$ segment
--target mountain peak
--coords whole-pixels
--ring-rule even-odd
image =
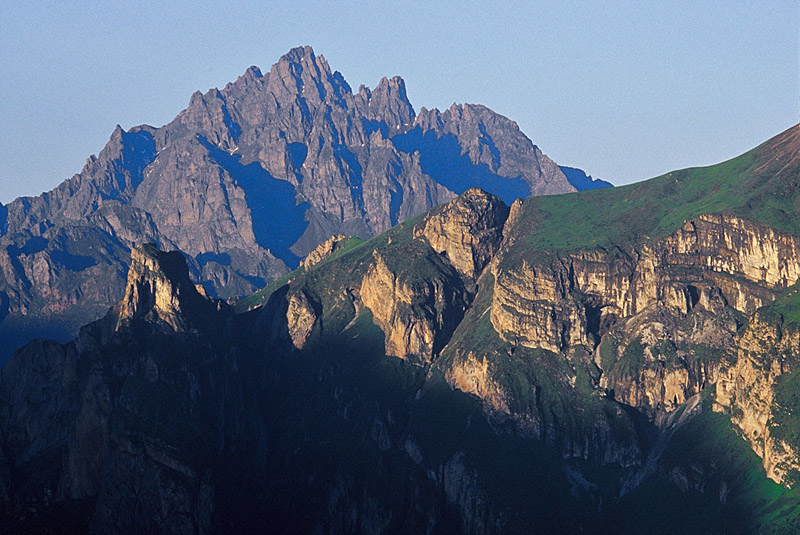
[[[453,267],[463,275],[476,279],[497,251],[503,236],[503,228],[509,214],[509,209],[500,198],[477,187],[471,187],[456,198],[443,206],[441,210],[429,216],[419,233],[424,237],[435,251],[446,256]]]
[[[269,75],[269,81],[272,91],[276,91],[291,99],[297,94],[301,95],[306,99],[310,98],[314,101],[324,101],[328,96],[338,99],[351,90],[339,72],[334,73],[323,56],[316,56],[310,46],[292,48],[272,66]],[[304,92],[306,88],[311,89],[310,93],[315,93],[316,97]],[[279,102],[283,97],[278,97]],[[282,104],[287,105],[288,101]]]
[[[0,212],[0,233],[18,252],[4,258],[8,246],[0,246],[0,262],[5,265],[0,287],[0,340],[10,331],[22,332],[3,316],[36,323],[47,314],[47,321],[75,329],[102,313],[98,305],[83,307],[77,297],[112,307],[126,289],[126,274],[131,244],[152,240],[187,252],[192,272],[214,295],[225,298],[245,295],[288,272],[304,256],[333,235],[342,233],[368,238],[477,184],[509,201],[535,193],[562,193],[572,189],[552,162],[543,157],[514,124],[484,108],[465,106],[461,117],[435,110],[418,118],[401,76],[384,77],[373,90],[364,87],[355,95],[343,77],[308,45],[291,49],[265,72],[252,65],[226,87],[193,94],[186,109],[164,127],[118,128],[105,148],[85,166],[79,177],[38,198],[14,202]],[[38,268],[45,260],[24,259],[30,249],[43,258],[49,252],[28,246],[27,231],[51,241],[60,232],[70,237],[57,246],[87,253],[77,262],[68,255],[65,270],[56,259],[54,272],[40,281]],[[47,301],[36,314],[26,315],[34,299]],[[87,231],[108,246],[88,248]],[[86,231],[88,217],[103,227]],[[75,304],[63,305],[63,294],[74,296]],[[73,266],[89,266],[75,274]]]
[[[263,81],[264,75],[258,66],[252,65],[246,69],[244,73],[237,78],[234,82],[228,82],[222,92],[224,95],[235,94],[239,94],[254,82]]]
[[[399,76],[395,76],[390,79],[383,77],[373,91],[362,86],[358,93],[367,98],[370,106],[370,111],[376,118],[380,117],[390,127],[394,128],[413,123],[416,115],[412,105],[408,99],[404,80]]]
[[[410,103],[407,98],[405,82],[401,76],[395,76],[390,79],[386,77],[382,77],[375,89],[374,88],[373,93],[382,92],[388,94],[395,94],[401,100]]]
[[[776,176],[782,177],[796,175],[796,170],[800,161],[800,124],[796,124],[757,147],[753,152],[761,161],[757,171],[765,172],[769,171]]]
[[[383,87],[387,87],[391,89],[395,89],[405,91],[405,83],[402,77],[397,75],[390,78],[385,77],[387,76],[382,77],[377,86],[376,89]]]
[[[168,252],[160,251],[154,244],[146,243],[133,248],[131,252],[131,263],[128,274],[125,296],[118,306],[117,328],[136,319],[143,319],[148,322],[168,326],[176,331],[183,331],[188,329],[186,314],[196,310],[200,306],[212,304],[197,289],[190,279],[187,264],[182,254],[178,251]]]
[[[122,136],[125,132],[121,125],[117,124],[114,129],[110,137],[110,141],[114,141],[114,140],[118,141],[122,139]]]
[[[281,57],[277,63],[299,63],[308,58],[314,61],[315,55],[312,47],[307,45],[303,46],[295,47]]]
[[[254,65],[249,66],[243,74],[239,76],[234,84],[248,83],[254,80],[257,80],[263,77],[263,74],[259,67]]]
[[[332,76],[332,72],[324,56],[315,54],[311,46],[294,47],[281,57],[272,68],[279,67],[278,71],[283,71],[288,67],[290,71],[294,73],[299,77],[304,71],[308,70],[317,71],[312,74],[312,77],[323,78],[328,76]],[[298,70],[294,70],[289,66],[296,65],[301,68]]]
[[[261,78],[263,75],[259,67],[252,65],[245,72],[241,77]]]

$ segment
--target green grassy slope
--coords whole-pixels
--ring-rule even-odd
[[[679,170],[645,181],[626,186],[564,195],[531,198],[524,203],[522,216],[513,231],[527,246],[516,249],[566,250],[634,244],[666,236],[681,227],[686,220],[705,213],[730,213],[784,231],[800,235],[800,176],[797,171],[800,166],[800,124],[742,155],[725,162],[708,167]]]

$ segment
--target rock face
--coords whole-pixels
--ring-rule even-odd
[[[494,279],[490,316],[493,327],[509,343],[563,354],[578,350],[590,355],[603,373],[598,384],[623,403],[649,411],[673,411],[718,379],[722,360],[710,356],[736,355],[739,329],[747,317],[799,279],[800,239],[734,217],[705,215],[686,223],[678,232],[640,250],[597,251],[574,253],[531,266],[526,260],[512,268],[501,256],[493,269]]]
[[[167,253],[161,252],[150,243],[132,249],[125,296],[117,306],[117,331],[125,324],[144,317],[152,324],[162,324],[175,331],[184,331],[192,328],[186,321],[193,315],[200,316],[209,309],[209,301],[190,280],[184,257],[178,251]]]
[[[307,255],[307,257],[299,264],[307,269],[311,268],[323,260],[327,259],[344,245],[351,237],[342,235],[338,235],[330,238],[321,244]]]
[[[508,216],[508,208],[500,199],[477,188],[473,188],[467,191],[440,211],[428,217],[420,233],[437,253],[444,254],[450,263],[454,267],[464,276],[476,280],[484,268],[492,258],[499,247],[502,237],[503,226]]]
[[[781,407],[776,398],[776,387],[783,374],[789,374],[797,368],[800,351],[800,332],[795,325],[784,325],[781,317],[770,313],[768,308],[752,317],[739,343],[737,352],[717,381],[715,411],[730,413],[732,421],[740,428],[753,449],[762,459],[768,477],[779,483],[794,485],[800,470],[799,445],[786,440],[781,435],[775,436],[776,426],[780,426],[775,413],[781,410],[793,412],[793,407]]]
[[[477,356],[473,353],[469,353],[467,357],[456,362],[447,369],[446,378],[449,384],[460,390],[477,396],[495,412],[502,414],[511,414],[511,397],[493,376],[489,361],[485,356],[479,361]],[[535,434],[539,434],[538,424]]]
[[[454,106],[444,112],[423,110],[417,117],[401,78],[382,79],[374,90],[362,86],[355,94],[343,78],[309,47],[292,49],[265,74],[254,66],[222,89],[193,94],[188,107],[164,127],[138,126],[126,132],[118,126],[100,155],[90,157],[82,171],[53,190],[34,198],[21,198],[0,209],[0,322],[0,331],[13,348],[40,333],[69,340],[81,325],[96,318],[122,297],[130,248],[149,241],[166,250],[179,249],[189,257],[191,277],[202,282],[209,294],[225,298],[248,294],[297,266],[300,260],[333,235],[344,234],[367,238],[455,196],[472,186],[480,186],[510,201],[517,197],[574,191],[563,173],[509,120],[480,105]]]
[[[44,529],[104,532],[124,530],[134,525],[143,530],[210,533],[209,501],[214,499],[208,467],[196,464],[198,460],[223,448],[224,441],[211,446],[197,424],[199,419],[212,418],[216,407],[235,402],[216,388],[226,373],[236,372],[217,358],[222,350],[215,340],[199,333],[208,329],[207,322],[214,319],[217,338],[225,337],[227,310],[200,295],[189,280],[187,266],[180,252],[163,253],[148,245],[134,249],[126,296],[104,319],[84,328],[77,340],[65,345],[41,340],[28,346],[0,372],[0,389],[13,403],[3,402],[0,434],[9,459],[10,487],[0,513],[9,529],[21,532]],[[47,519],[52,503],[58,503],[71,518]],[[221,436],[232,436],[220,427]],[[236,380],[227,385],[236,389]]]
[[[474,187],[425,217],[414,229],[415,239],[409,245],[393,247],[386,254],[377,249],[373,254],[373,260],[360,284],[358,292],[361,301],[372,313],[374,320],[386,334],[385,348],[387,354],[409,359],[415,362],[429,364],[436,357],[460,321],[474,294],[475,282],[499,246],[502,238],[502,230],[509,211],[500,199]],[[422,238],[428,245],[421,243]]]
[[[187,533],[238,533],[249,529],[314,532],[327,526],[336,531],[431,533],[464,529],[479,534],[495,521],[464,453],[450,452],[442,465],[429,465],[442,475],[426,475],[421,455],[429,446],[423,433],[417,440],[416,461],[405,454],[409,407],[424,382],[424,374],[402,367],[395,372],[409,383],[398,383],[373,372],[369,360],[379,357],[361,329],[352,327],[355,361],[338,359],[342,341],[307,350],[319,323],[320,305],[312,294],[296,289],[277,300],[288,303],[233,317],[227,307],[194,291],[181,253],[164,253],[146,244],[134,250],[124,299],[102,320],[85,327],[78,339],[65,345],[41,340],[27,345],[0,373],[0,522],[15,533],[57,530],[67,525],[70,531],[97,533],[136,531]],[[266,340],[263,326],[288,309],[282,320],[287,339]],[[324,422],[364,438],[355,442],[330,440],[336,435],[318,434]],[[354,456],[373,478],[354,477],[349,465]],[[383,482],[399,475],[408,484],[387,491]],[[384,399],[363,413],[360,402],[377,394]],[[293,435],[312,431],[296,449]],[[464,505],[465,521],[452,515],[459,503]],[[300,358],[285,359],[287,351],[298,352]],[[295,427],[284,411],[294,414]]]
[[[775,297],[774,291],[786,288],[800,277],[800,239],[729,216],[704,215],[686,223],[678,232],[641,250],[591,251],[553,259],[549,264],[533,266],[524,261],[519,266],[508,269],[501,259],[496,268],[492,322],[499,333],[507,333],[506,338],[527,347],[540,347],[556,353],[576,344],[593,350],[605,324],[615,318],[634,316],[653,306],[662,306],[684,315],[697,305],[713,307],[710,302],[716,295],[739,312],[749,315]]]
[[[304,293],[300,291],[291,294],[288,300],[286,316],[288,333],[295,348],[302,349],[318,320],[319,313],[318,312],[319,305],[315,303]]]
[[[453,268],[440,262],[433,263],[433,273],[407,273],[407,263],[427,263],[428,258],[418,256],[415,251],[409,251],[397,262],[388,261],[380,252],[375,254],[374,261],[361,283],[359,294],[361,301],[372,313],[375,323],[381,327],[386,334],[385,347],[386,354],[412,360],[417,363],[430,363],[435,355],[443,346],[446,339],[458,323],[468,302],[468,295]]]

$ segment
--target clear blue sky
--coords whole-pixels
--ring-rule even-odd
[[[800,1],[581,2],[327,2],[165,2],[6,2],[0,25],[0,202],[50,189],[81,169],[88,155],[100,152],[117,122],[126,129],[139,124],[163,125],[185,107],[193,91],[225,86],[253,63],[266,70],[289,48],[310,43],[356,89],[361,82],[374,88],[381,76],[402,75],[415,108],[448,107],[454,102],[482,103],[515,120],[534,143],[559,164],[581,167],[592,175],[619,184],[645,179],[676,168],[715,163],[743,152],[800,121]]]

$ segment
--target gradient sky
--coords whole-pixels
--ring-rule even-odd
[[[453,102],[481,103],[515,120],[532,141],[560,165],[576,166],[618,185],[648,178],[673,169],[716,163],[743,152],[800,121],[800,1],[584,2],[314,2],[167,2],[67,2],[5,2],[0,28],[0,202],[50,189],[80,170],[89,155],[100,151],[118,123],[125,129],[145,123],[160,127],[185,108],[193,91],[225,86],[253,63],[265,71],[291,47],[309,44],[356,89],[361,83],[374,87],[382,76],[402,75],[415,108],[449,107]]]

